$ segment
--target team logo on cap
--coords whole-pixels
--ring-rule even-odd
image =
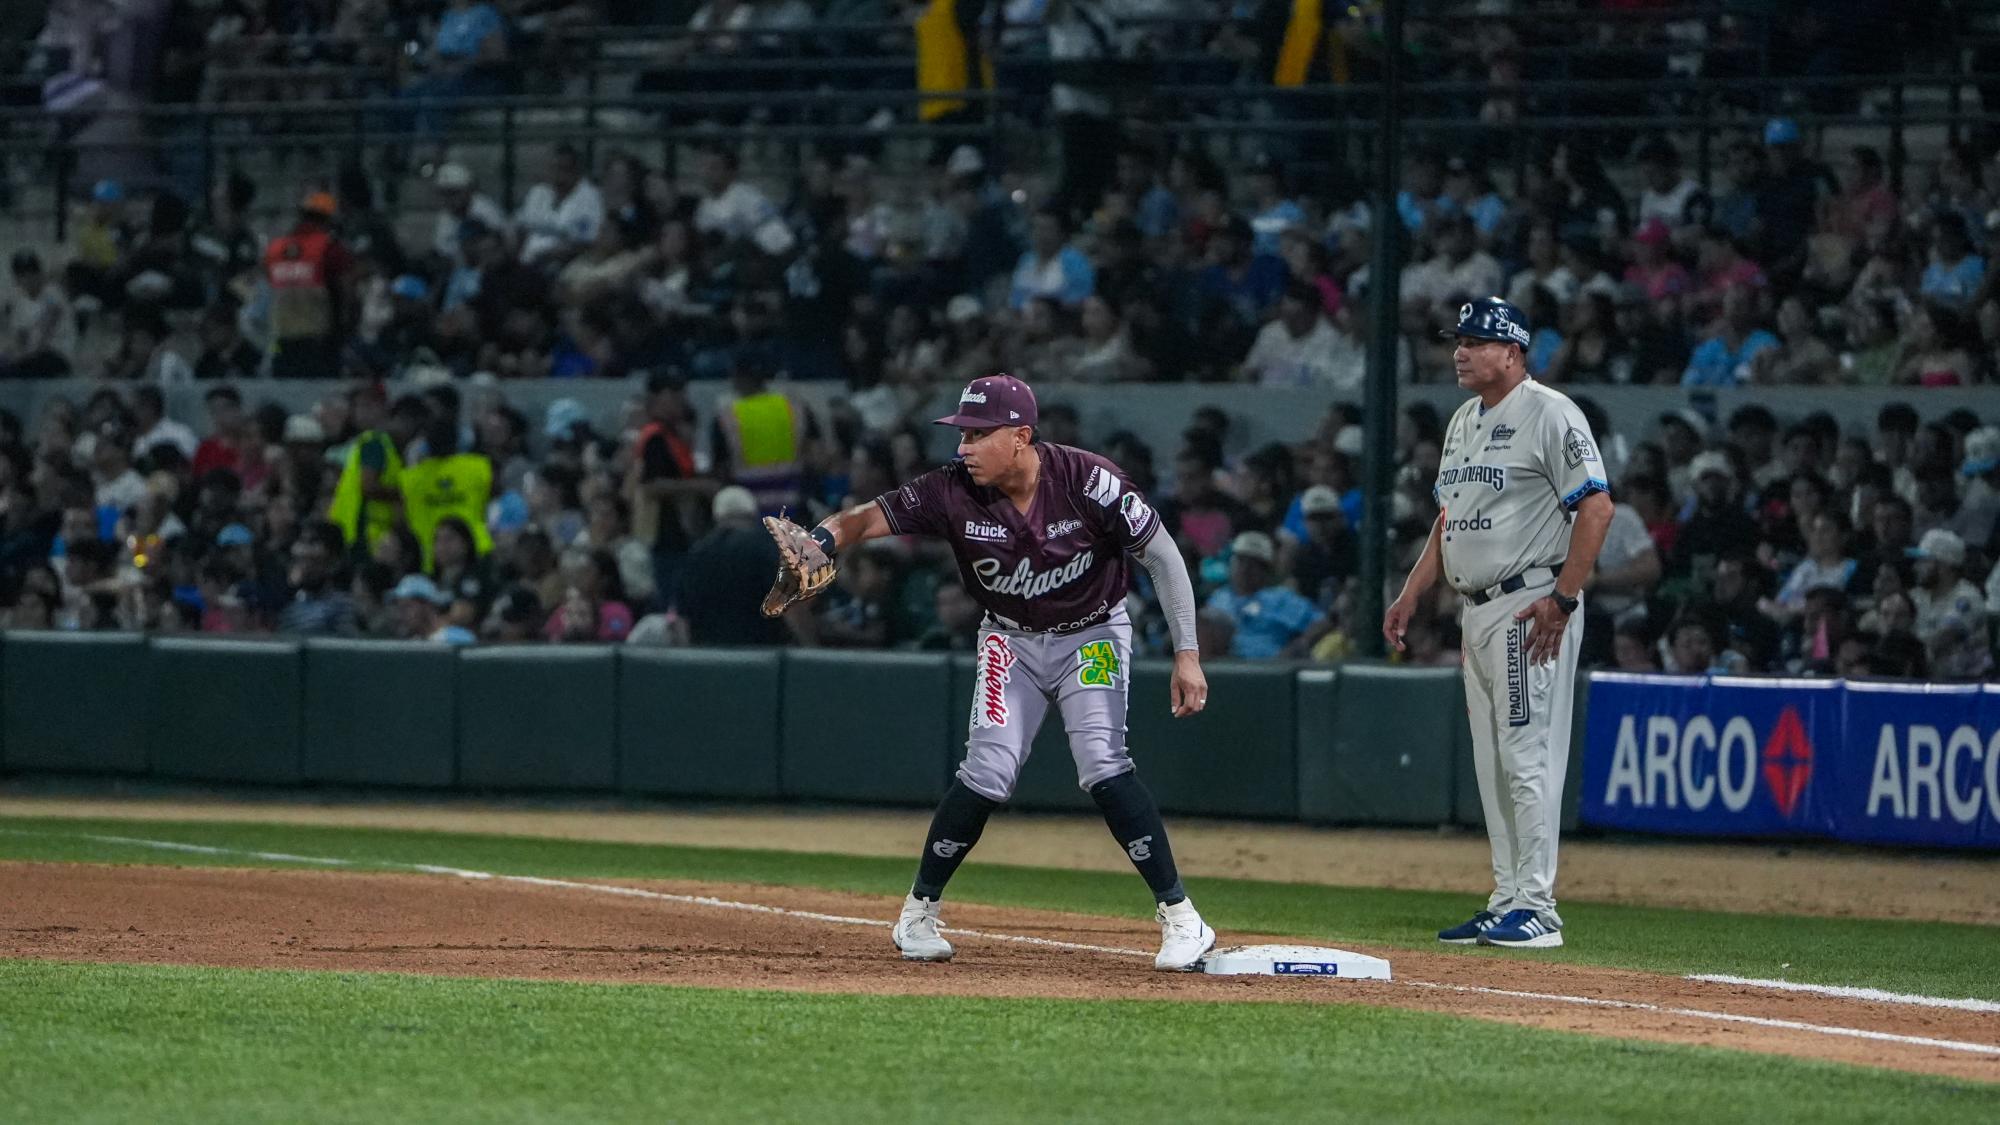
[[[985,393],[981,392],[974,392],[969,389],[962,393],[960,403],[971,403],[984,405],[987,401],[987,397]]]

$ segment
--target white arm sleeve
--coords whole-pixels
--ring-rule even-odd
[[[1195,627],[1196,607],[1193,587],[1183,559],[1171,536],[1162,528],[1150,537],[1138,557],[1151,576],[1161,605],[1167,619],[1175,652],[1199,650]]]

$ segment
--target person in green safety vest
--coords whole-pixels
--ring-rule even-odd
[[[401,480],[404,450],[428,420],[428,408],[415,396],[403,396],[390,407],[381,388],[372,386],[355,392],[352,411],[360,432],[348,449],[327,516],[340,530],[351,553],[369,555],[377,541],[403,520]]]

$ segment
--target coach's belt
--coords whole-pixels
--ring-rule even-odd
[[[1483,605],[1499,597],[1516,592],[1540,581],[1542,575],[1547,575],[1552,582],[1556,571],[1547,567],[1534,567],[1506,579],[1494,586],[1478,591],[1467,592],[1462,596],[1474,606]]]

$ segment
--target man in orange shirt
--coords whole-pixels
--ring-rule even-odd
[[[310,193],[303,201],[298,222],[291,231],[272,240],[264,253],[264,270],[272,291],[271,322],[276,345],[272,371],[277,378],[329,378],[338,377],[340,346],[349,317],[348,289],[353,271],[352,256],[336,237],[331,223],[338,209],[330,192]]]

